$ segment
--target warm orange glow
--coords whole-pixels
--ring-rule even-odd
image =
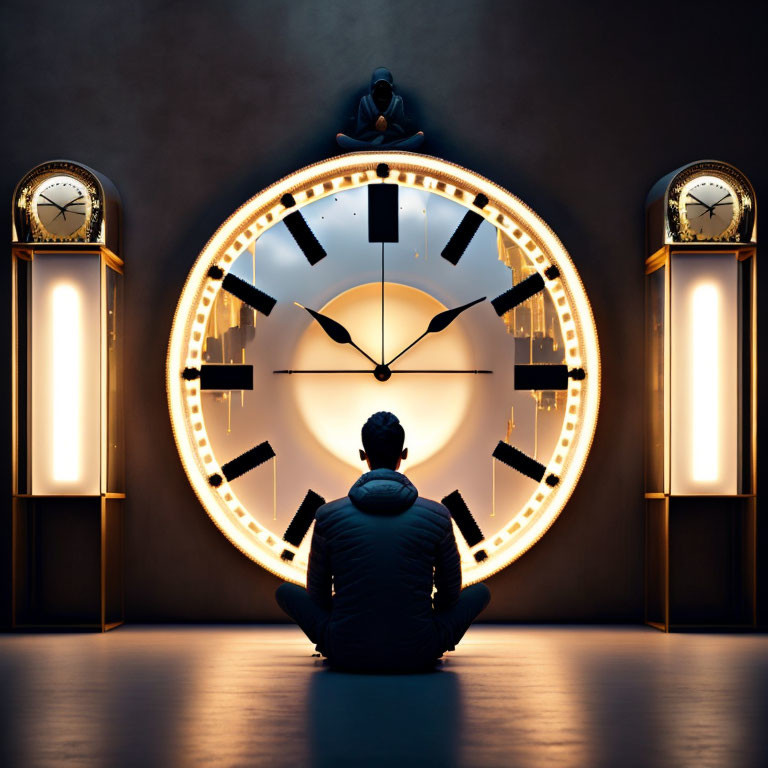
[[[716,286],[710,283],[700,285],[693,290],[691,296],[691,314],[693,369],[691,401],[692,412],[692,479],[697,482],[713,482],[719,479],[719,460],[721,421],[719,374],[721,351],[718,329],[721,321],[720,312],[720,296]]]
[[[738,492],[738,281],[737,262],[734,253],[679,253],[672,256],[671,281],[671,383],[670,387],[671,429],[671,490],[673,494],[733,494]]]
[[[100,320],[101,301],[100,262],[98,254],[72,255],[57,254],[35,254],[32,266],[31,391],[31,467],[32,492],[36,494],[99,494],[101,487],[100,435],[101,431],[101,343]]]
[[[52,408],[52,473],[54,481],[61,483],[72,483],[79,480],[81,471],[82,437],[79,427],[81,417],[82,367],[82,356],[81,297],[73,284],[59,284],[51,292],[52,309],[50,314],[52,347],[52,360],[48,374],[51,378]]]
[[[307,427],[321,445],[342,461],[359,471],[360,427],[376,411],[389,410],[398,416],[406,432],[409,457],[402,465],[403,472],[428,459],[445,445],[462,423],[472,391],[473,375],[397,374],[398,369],[469,369],[474,367],[470,347],[460,325],[456,322],[440,334],[430,334],[394,363],[392,379],[378,382],[372,374],[296,375],[292,377],[296,401]],[[405,285],[387,283],[385,294],[385,357],[387,362],[423,333],[433,316],[447,308],[425,292]],[[327,304],[321,311],[346,326],[356,343],[376,360],[381,358],[381,283],[369,283],[346,291]],[[293,367],[297,369],[372,369],[373,365],[350,346],[334,344],[312,320],[297,345]],[[419,424],[419,430],[409,430],[409,424]]]

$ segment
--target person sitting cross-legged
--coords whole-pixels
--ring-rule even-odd
[[[371,468],[351,488],[347,497],[323,505],[317,510],[310,552],[306,589],[293,584],[282,584],[275,593],[278,604],[295,621],[335,669],[365,672],[407,672],[433,667],[443,652],[454,649],[472,622],[489,602],[490,592],[483,583],[462,589],[460,561],[449,511],[440,503],[420,497],[408,478],[397,471],[408,453],[404,445],[404,430],[396,416],[386,411],[374,414],[363,427],[361,458]]]

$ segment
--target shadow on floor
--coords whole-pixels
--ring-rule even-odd
[[[460,685],[456,674],[441,669],[430,673],[394,676],[350,674],[324,669],[312,677],[308,701],[308,720],[310,727],[310,750],[315,768],[345,765],[359,765],[368,768],[437,765],[447,768],[458,766],[462,707]]]

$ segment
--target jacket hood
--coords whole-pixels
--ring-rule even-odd
[[[377,82],[382,81],[386,81],[391,87],[393,84],[393,75],[387,68],[379,67],[373,71],[371,78],[370,87],[372,93],[373,89]]]
[[[376,469],[362,475],[350,490],[348,495],[353,504],[363,512],[375,514],[399,514],[412,506],[418,497],[418,491],[406,476],[393,470],[385,469]]]

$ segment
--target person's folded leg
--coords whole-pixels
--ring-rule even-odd
[[[444,630],[443,635],[445,648],[443,650],[453,650],[462,638],[473,621],[483,611],[490,601],[490,592],[486,584],[480,583],[467,587],[462,590],[456,603],[450,608],[435,614],[435,618]]]
[[[300,586],[290,583],[284,583],[278,587],[275,594],[277,602],[284,612],[297,623],[313,644],[318,645],[322,643],[324,630],[330,616],[329,612],[316,604],[310,597],[306,589]]]

